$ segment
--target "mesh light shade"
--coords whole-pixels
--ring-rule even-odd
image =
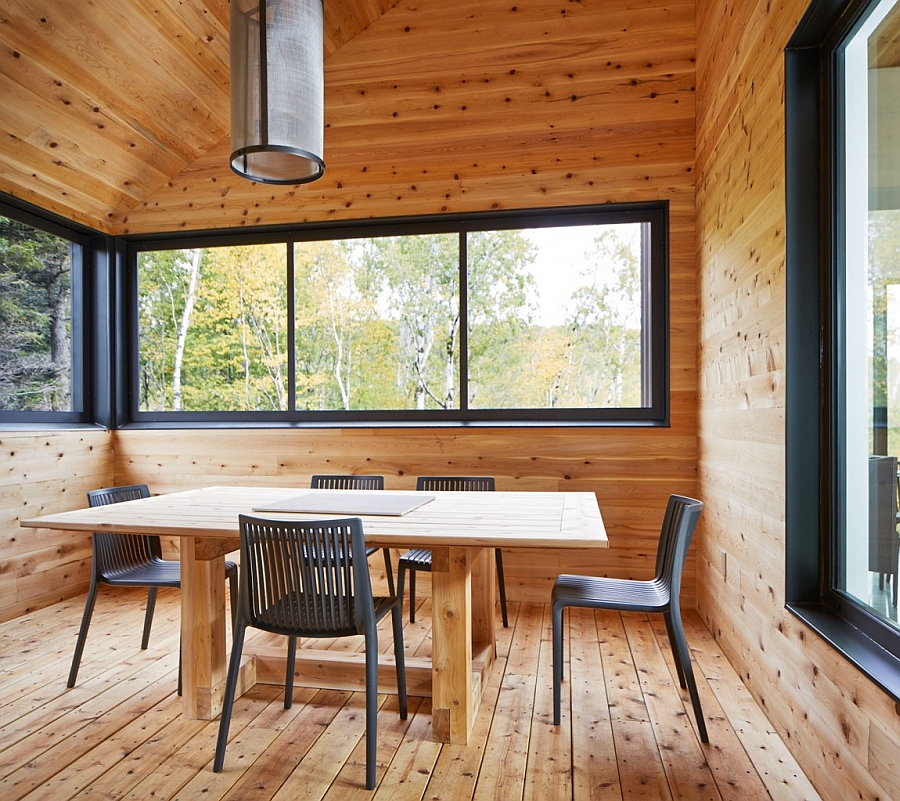
[[[259,182],[275,184],[298,184],[315,180],[324,174],[323,147],[324,125],[323,0],[231,0],[230,27],[232,169],[240,176]]]

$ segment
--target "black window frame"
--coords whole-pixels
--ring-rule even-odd
[[[844,195],[840,154],[844,135],[843,90],[842,82],[843,44],[861,27],[874,0],[813,0],[786,50],[786,246],[787,380],[786,407],[786,606],[887,693],[900,702],[900,632],[855,599],[837,589],[841,510],[844,500],[840,495],[844,443],[838,421],[843,313]]]
[[[522,425],[669,426],[669,201],[654,202],[614,204],[347,221],[335,221],[288,226],[125,237],[126,302],[120,316],[125,322],[128,371],[119,386],[119,395],[125,403],[120,426],[145,427],[174,427],[199,425],[320,427],[325,426]],[[643,314],[648,341],[643,351],[644,385],[649,394],[648,406],[610,409],[466,409],[464,381],[460,393],[460,409],[450,410],[312,411],[292,410],[295,384],[293,355],[289,359],[289,410],[284,412],[208,411],[150,412],[138,409],[138,256],[142,251],[287,242],[290,265],[294,242],[412,234],[458,233],[461,240],[460,287],[465,287],[465,237],[467,232],[585,224],[612,224],[649,221],[651,228],[643,296]],[[461,370],[465,370],[465,326],[461,328]],[[293,337],[293,307],[289,303],[288,334]],[[461,293],[460,315],[465,319],[465,292]],[[288,268],[289,297],[293,297],[292,271]]]
[[[0,196],[0,215],[69,241],[78,246],[77,256],[73,255],[71,266],[71,329],[70,334],[71,364],[70,389],[73,409],[65,411],[38,411],[0,410],[0,425],[9,426],[41,427],[92,423],[103,414],[95,407],[96,394],[93,380],[94,346],[96,339],[94,328],[93,265],[98,258],[102,259],[106,238],[91,230],[11,196]]]

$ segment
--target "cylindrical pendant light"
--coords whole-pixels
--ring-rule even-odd
[[[239,175],[254,181],[273,184],[296,184],[310,182],[322,176],[325,167],[323,159],[324,115],[323,0],[231,0],[230,29],[232,169]]]

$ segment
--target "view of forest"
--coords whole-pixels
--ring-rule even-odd
[[[0,409],[14,411],[69,411],[71,407],[71,272],[73,243],[0,215]]]
[[[273,244],[138,252],[138,405],[141,411],[279,411],[296,410],[454,410],[465,404],[471,409],[547,409],[640,407],[642,403],[642,224],[470,232],[465,235],[463,260],[459,233],[317,241]],[[0,409],[15,411],[66,411],[72,406],[71,282],[74,242],[0,216]],[[466,268],[461,287],[461,258]]]
[[[467,277],[460,287],[460,237],[457,233],[295,243],[293,255],[293,297],[289,293],[287,244],[273,244],[141,252],[138,257],[140,410],[145,411],[276,411],[289,409],[290,363],[294,366],[297,410],[416,410],[460,408],[462,391],[471,409],[641,407],[641,224],[590,226],[577,237],[569,229],[488,231],[466,234]],[[467,330],[461,331],[461,308],[466,308]],[[289,331],[289,303],[293,304],[293,331]]]

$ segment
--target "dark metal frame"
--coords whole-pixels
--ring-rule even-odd
[[[843,484],[845,442],[839,423],[839,391],[845,374],[840,354],[844,334],[843,185],[840,152],[844,134],[843,89],[841,83],[842,45],[860,27],[872,0],[814,0],[786,49],[787,309],[786,516],[786,606],[895,699],[900,701],[900,632],[851,596],[838,590],[841,564],[838,554],[845,537],[842,527],[844,499],[838,490]]]
[[[668,285],[669,259],[668,202],[655,202],[510,211],[311,224],[239,230],[132,237],[127,238],[128,301],[118,314],[128,322],[128,358],[118,363],[130,365],[128,377],[121,376],[120,396],[127,398],[127,412],[119,424],[158,427],[206,425],[252,426],[344,426],[381,424],[394,426],[445,425],[630,425],[665,426],[669,424],[669,308]],[[633,408],[599,409],[467,409],[466,376],[466,326],[460,326],[460,409],[449,410],[312,411],[295,410],[295,365],[291,355],[288,366],[288,412],[143,412],[138,409],[139,389],[138,384],[137,261],[139,252],[172,248],[205,247],[283,242],[287,245],[289,290],[291,286],[294,242],[345,238],[442,233],[460,234],[460,315],[466,314],[466,233],[509,228],[624,223],[628,222],[649,223],[647,258],[642,267],[644,406]],[[288,304],[289,353],[293,353],[293,308]]]
[[[95,318],[94,274],[97,260],[102,260],[106,239],[90,230],[11,197],[3,196],[0,200],[0,215],[69,241],[78,250],[73,253],[71,268],[71,379],[72,409],[68,411],[24,411],[0,410],[0,424],[74,424],[90,422],[102,414],[93,406],[97,388],[93,380],[94,347],[97,340],[97,332],[93,325]]]

